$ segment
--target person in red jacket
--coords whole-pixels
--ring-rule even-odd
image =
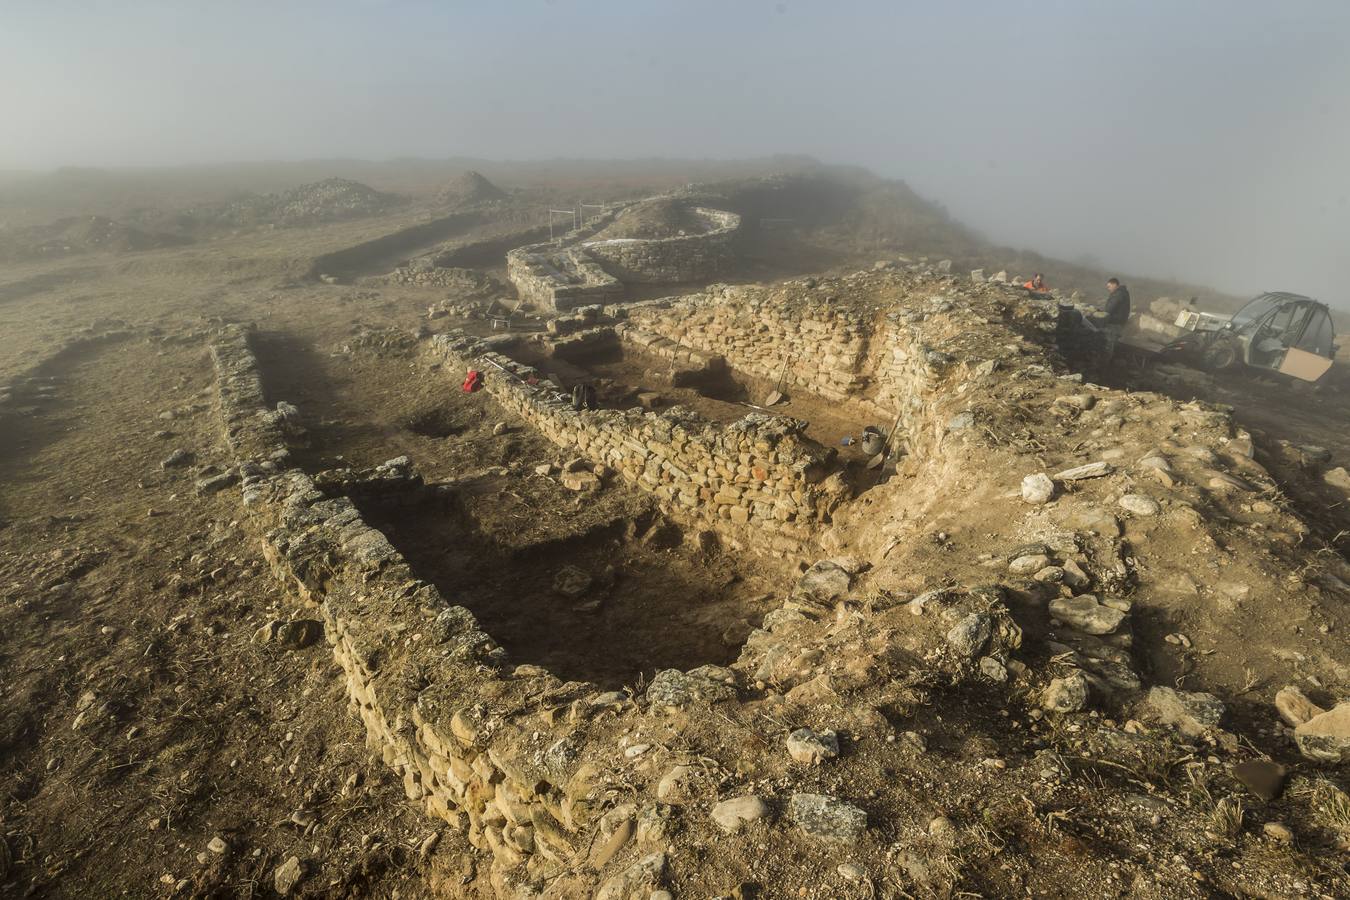
[[[1025,282],[1023,287],[1029,291],[1036,294],[1048,293],[1049,289],[1041,273],[1036,273],[1034,277]]]

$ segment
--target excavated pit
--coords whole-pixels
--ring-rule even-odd
[[[595,387],[598,409],[628,410],[637,407],[658,411],[677,406],[693,411],[708,421],[725,427],[755,412],[792,417],[805,423],[804,436],[836,451],[838,462],[855,488],[865,490],[876,482],[875,472],[867,476],[866,464],[871,457],[861,447],[862,430],[869,425],[885,432],[893,424],[854,403],[828,400],[801,386],[789,386],[771,378],[762,378],[728,366],[703,369],[684,368],[627,343],[617,343],[558,358],[543,351],[537,344],[522,343],[506,351],[512,359],[534,367],[568,391],[579,383]],[[774,391],[782,398],[770,408],[763,405]]]
[[[660,669],[731,663],[744,640],[771,606],[771,581],[725,554],[694,551],[681,542],[681,531],[649,515],[597,524],[583,532],[533,542],[476,517],[473,509],[492,504],[494,491],[474,496],[429,497],[411,502],[389,498],[352,498],[365,520],[381,531],[408,562],[416,576],[435,585],[448,600],[469,609],[515,663],[539,665],[566,681],[587,681],[611,690],[641,685]]]
[[[449,601],[468,608],[516,664],[540,665],[565,680],[590,681],[609,690],[641,684],[659,669],[729,663],[771,606],[777,569],[760,569],[754,557],[737,558],[664,519],[649,497],[611,477],[601,494],[579,493],[562,485],[557,449],[529,428],[518,425],[486,395],[447,391],[435,380],[409,378],[408,360],[396,354],[358,353],[343,358],[320,353],[280,333],[255,337],[269,404],[290,398],[301,407],[306,430],[291,446],[294,461],[336,497],[347,496],[369,524],[382,532],[420,578],[436,586]],[[401,455],[432,484],[364,479],[359,472]],[[536,473],[539,466],[553,467],[549,476]]]

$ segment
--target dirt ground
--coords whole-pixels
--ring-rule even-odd
[[[0,879],[11,896],[59,897],[184,895],[245,897],[267,894],[273,868],[298,849],[325,862],[315,877],[327,896],[387,895],[433,878],[474,878],[472,870],[429,875],[428,857],[417,849],[434,830],[413,811],[389,801],[395,781],[365,750],[363,733],[352,719],[331,714],[344,702],[329,656],[320,645],[289,653],[252,644],[249,636],[267,619],[293,610],[238,527],[232,496],[196,497],[190,470],[160,468],[176,448],[194,454],[198,468],[223,461],[210,399],[213,374],[200,340],[154,338],[141,332],[56,358],[41,369],[55,378],[55,394],[5,430],[0,465],[0,628],[6,636],[0,661],[8,701],[4,704],[0,820],[7,848]],[[221,854],[207,847],[218,836],[226,846]],[[458,835],[444,834],[444,848],[456,847]]]

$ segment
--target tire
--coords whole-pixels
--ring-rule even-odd
[[[1240,359],[1240,354],[1237,344],[1229,338],[1219,338],[1204,349],[1202,359],[1205,368],[1219,371],[1231,368],[1237,364]]]

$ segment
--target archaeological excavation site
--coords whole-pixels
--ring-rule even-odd
[[[895,181],[778,159],[752,175],[653,163],[639,185],[583,171],[541,186],[506,165],[387,191],[339,178],[194,208],[191,231],[136,226],[134,246],[85,246],[74,232],[8,232],[0,290],[0,671],[7,686],[0,821],[0,894],[18,897],[387,897],[570,898],[1341,897],[1350,895],[1350,562],[1350,405],[1334,382],[1307,388],[1085,349],[1072,326],[1099,274],[990,247]],[[1135,309],[1162,317],[1180,289],[1138,278]],[[1039,269],[1057,273],[1054,293],[1021,286]]]

